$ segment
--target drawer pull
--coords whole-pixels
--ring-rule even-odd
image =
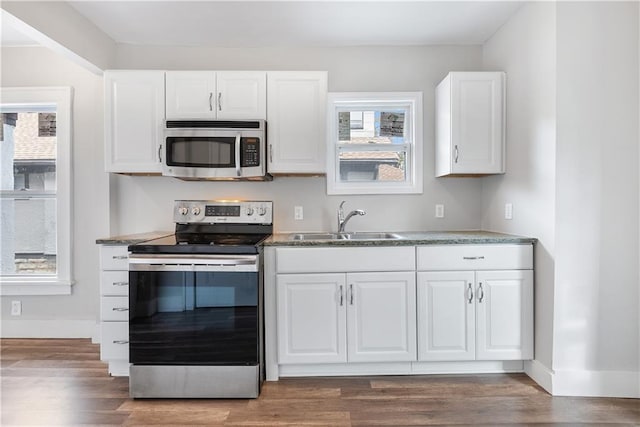
[[[479,298],[478,302],[481,303],[482,303],[484,296],[484,291],[482,286],[482,282],[480,282],[479,285]]]
[[[113,344],[127,344],[130,342],[127,340],[112,340]]]
[[[350,289],[350,305],[353,305],[354,303],[354,297],[353,284],[351,284],[349,285]]]
[[[344,285],[340,285],[340,306],[343,306],[344,299],[343,286]]]
[[[472,284],[470,282],[468,285],[468,295],[469,293],[468,299],[468,303],[471,304],[472,304],[473,298],[474,294],[473,296]]]
[[[486,258],[483,256],[475,256],[471,257],[463,256],[463,259],[466,260],[482,260]]]
[[[112,308],[112,311],[122,312],[130,310],[128,309],[130,308],[120,307],[116,307]]]
[[[117,260],[121,260],[128,259],[128,255],[115,255],[111,257],[113,258],[111,259]]]
[[[113,286],[127,286],[128,284],[128,282],[113,282]]]

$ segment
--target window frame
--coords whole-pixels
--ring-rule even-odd
[[[72,161],[72,101],[73,91],[71,87],[19,87],[17,88],[0,88],[0,97],[2,105],[0,111],[4,112],[42,105],[56,105],[57,156],[56,161],[56,256],[57,271],[56,275],[10,276],[0,276],[0,295],[71,295],[73,265],[72,260]],[[2,191],[2,199],[19,195],[23,197],[24,193],[18,194],[12,191]]]
[[[327,195],[368,194],[423,194],[423,123],[422,92],[335,92],[328,94],[327,129],[327,167],[326,171]],[[339,160],[340,150],[343,144],[339,144],[338,133],[338,113],[344,111],[360,111],[370,108],[380,109],[385,107],[394,108],[402,107],[408,109],[406,132],[411,141],[399,144],[378,145],[380,146],[348,147],[354,151],[395,151],[402,152],[401,148],[406,149],[406,180],[401,182],[385,181],[353,182],[346,182],[340,181],[340,164]]]

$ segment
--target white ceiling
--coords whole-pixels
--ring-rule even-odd
[[[87,18],[116,42],[143,45],[234,47],[386,45],[470,44],[482,44],[515,13],[523,3],[506,1],[268,1],[215,1],[70,1],[70,5]],[[7,31],[6,25],[2,25],[2,44],[18,44],[16,34]]]

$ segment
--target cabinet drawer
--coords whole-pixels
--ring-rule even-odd
[[[107,296],[101,298],[101,321],[129,321],[129,301],[127,296]]]
[[[129,276],[128,271],[103,271],[101,274],[101,295],[111,295],[128,296],[129,288],[128,284],[129,280]]]
[[[129,360],[129,322],[102,322],[101,327],[101,360],[109,360],[118,359]]]
[[[114,245],[106,246],[101,246],[100,254],[101,258],[101,270],[128,270],[128,250],[126,245]]]
[[[278,248],[276,252],[276,269],[278,273],[348,272],[373,271],[406,271],[415,269],[415,259],[414,246],[404,247],[359,247],[337,248]]]
[[[529,244],[498,244],[488,245],[481,244],[477,245],[438,245],[417,247],[417,268],[422,271],[443,270],[528,270],[533,268],[533,246]]]

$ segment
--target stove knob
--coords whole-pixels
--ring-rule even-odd
[[[191,212],[192,212],[193,215],[196,216],[200,214],[201,210],[199,207],[193,207]]]
[[[258,208],[258,215],[263,216],[267,213],[267,209],[263,206],[262,206]]]
[[[178,213],[182,215],[187,215],[189,211],[188,212],[188,208],[184,207],[180,207],[178,210]]]
[[[254,213],[254,208],[250,207],[247,207],[246,211],[246,215],[249,216],[253,215]]]

